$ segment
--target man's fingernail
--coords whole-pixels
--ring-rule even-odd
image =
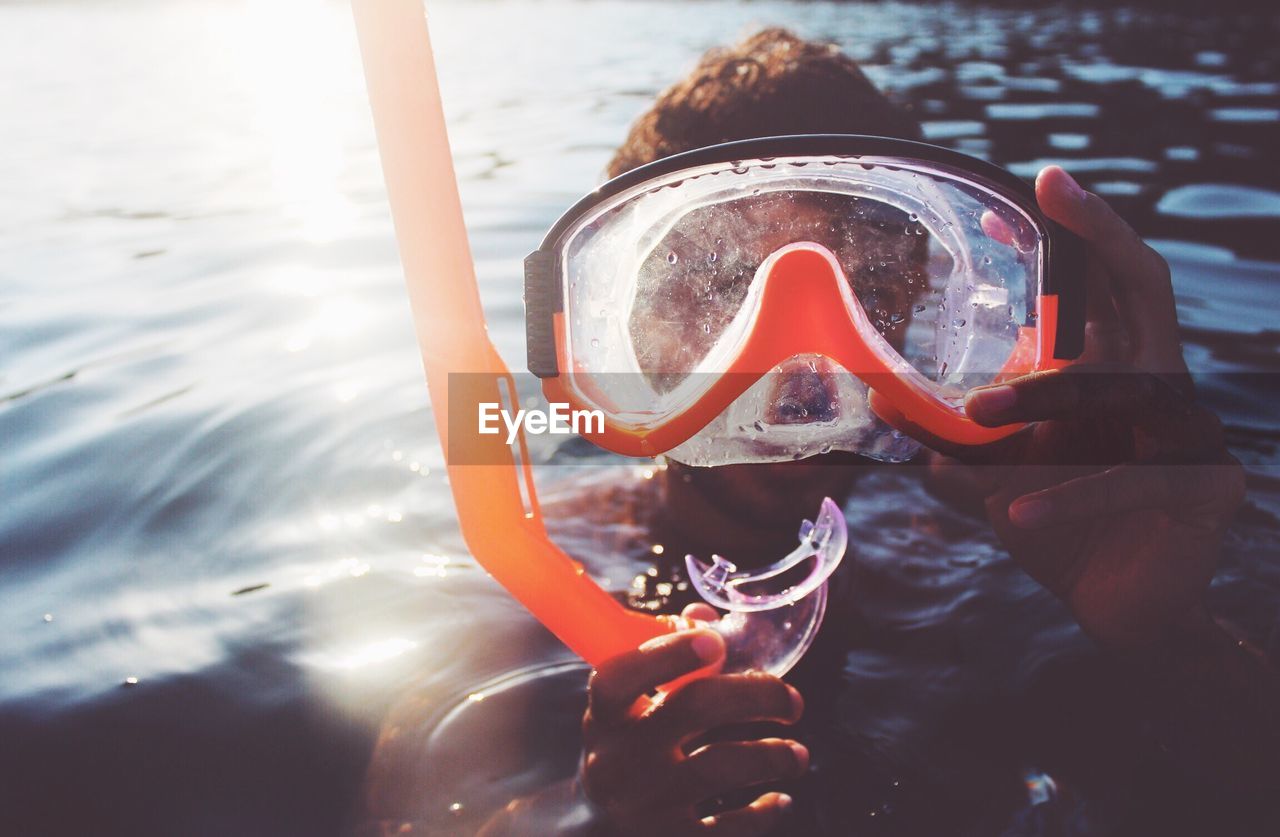
[[[647,651],[659,648],[675,640],[673,634],[665,634],[652,638],[639,645],[638,650],[643,651]]]
[[[703,632],[692,640],[691,645],[697,657],[705,663],[712,663],[721,656],[723,648],[723,642],[715,633]]]
[[[1017,400],[1017,391],[1011,386],[1005,385],[975,391],[971,397],[979,404],[984,412],[998,415],[1007,411],[1015,405]]]
[[[1012,503],[1009,508],[1009,519],[1017,526],[1027,528],[1038,526],[1047,518],[1051,510],[1051,505],[1049,501],[1041,498],[1022,498]]]
[[[802,744],[792,741],[790,745],[797,762],[802,771],[807,769],[810,757],[808,749]]]
[[[784,811],[789,810],[793,803],[792,797],[787,794],[778,794],[777,803],[779,808]]]
[[[1084,201],[1086,197],[1086,192],[1070,174],[1062,169],[1063,180],[1067,193],[1073,200],[1080,201]]]

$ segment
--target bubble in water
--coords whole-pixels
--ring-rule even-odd
[[[591,348],[600,348],[600,340],[597,338],[593,338],[590,342]]]
[[[678,255],[674,251],[670,251],[667,256],[667,260],[669,264],[676,264],[679,259]]]
[[[963,318],[956,318],[952,320],[952,325],[957,328],[963,328],[966,324],[966,320]]]
[[[923,313],[926,309],[926,304],[916,304],[914,307],[914,313]]]
[[[909,221],[915,222],[919,220],[917,213],[913,212],[909,214]]]
[[[707,259],[708,262],[713,264],[718,261],[718,253],[713,251],[708,254]]]
[[[905,320],[905,315],[900,312],[894,312],[889,318],[889,323],[892,325],[897,325],[901,323]]]
[[[756,420],[753,425],[754,429],[758,432],[765,432],[765,424],[760,420]]]
[[[992,259],[989,255],[983,258],[983,263],[988,265],[992,264]]]
[[[709,334],[711,330],[711,327],[709,323],[703,323],[702,329],[704,332]]]

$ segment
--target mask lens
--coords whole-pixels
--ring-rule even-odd
[[[565,295],[573,368],[594,375],[623,372],[625,380],[593,382],[619,414],[629,412],[639,421],[675,412],[692,402],[727,365],[750,334],[761,265],[781,247],[806,241],[829,249],[877,335],[862,335],[938,398],[958,407],[968,389],[994,381],[1005,369],[1026,327],[1033,326],[1042,258],[1040,229],[1027,213],[1001,195],[960,175],[908,162],[817,158],[706,167],[620,197],[578,228],[565,244]]]
[[[660,393],[674,388],[704,360],[738,316],[758,269],[771,253],[789,244],[805,241],[820,244],[837,256],[851,288],[882,336],[897,350],[902,352],[915,298],[928,294],[929,237],[920,222],[910,220],[907,212],[867,197],[811,191],[780,190],[732,199],[691,210],[657,242],[641,262],[628,329],[641,371]]]

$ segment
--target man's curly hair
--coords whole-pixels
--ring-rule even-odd
[[[833,45],[804,40],[786,29],[773,27],[762,30],[731,47],[710,49],[688,76],[662,93],[651,108],[632,125],[628,136],[608,166],[609,177],[673,154],[723,142],[786,134],[861,133],[919,140],[920,129],[912,117],[894,106],[867,78],[856,62]]]

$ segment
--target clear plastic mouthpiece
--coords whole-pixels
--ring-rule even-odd
[[[726,672],[757,670],[781,676],[795,665],[811,645],[825,613],[828,579],[842,561],[848,544],[847,524],[839,505],[825,497],[815,521],[804,520],[799,531],[799,546],[778,562],[757,570],[742,570],[721,556],[713,555],[711,565],[687,554],[686,562],[693,587],[711,606],[728,611],[716,622],[703,625],[723,635],[727,646]]]

